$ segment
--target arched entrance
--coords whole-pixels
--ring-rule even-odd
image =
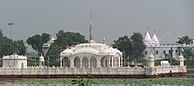
[[[76,68],[80,68],[80,58],[79,57],[75,57],[74,61],[74,65]]]
[[[86,57],[85,56],[82,60],[82,67],[87,68],[88,68],[88,58]]]
[[[108,67],[109,66],[109,62],[108,57],[103,57],[101,60],[101,67]]]
[[[70,61],[68,57],[64,57],[63,60],[63,67],[70,67]]]
[[[95,57],[91,57],[90,62],[90,67],[94,67],[95,69],[97,66],[97,61]]]

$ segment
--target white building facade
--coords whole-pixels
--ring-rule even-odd
[[[168,55],[176,59],[179,59],[176,57],[178,57],[180,53],[179,52],[180,48],[188,47],[193,48],[194,48],[194,45],[190,44],[192,45],[188,45],[172,44],[160,44],[160,42],[156,34],[154,33],[153,37],[151,38],[150,34],[148,33],[150,32],[146,32],[146,34],[144,38],[144,43],[146,46],[146,48],[144,52],[147,57],[152,53],[154,55],[155,59],[156,60],[163,59]]]
[[[105,44],[97,43],[93,40],[89,40],[91,41],[88,43],[79,44],[74,47],[68,48],[61,52],[60,57],[60,65],[61,67],[80,68],[93,68],[110,67],[120,67],[122,63],[122,51],[121,53],[118,49],[112,48],[112,47]]]
[[[3,58],[3,67],[8,67],[17,68],[21,69],[19,68],[27,68],[27,57],[26,56],[22,56],[15,54],[11,55],[5,56]]]

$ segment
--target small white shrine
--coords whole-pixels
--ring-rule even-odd
[[[15,54],[11,55],[5,56],[3,58],[3,67],[7,67],[18,68],[27,68],[27,57],[26,56],[22,56]]]

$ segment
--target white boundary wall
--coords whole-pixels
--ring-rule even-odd
[[[183,73],[187,72],[186,70],[186,66],[173,66],[167,67],[157,66],[153,68],[149,68],[145,67],[144,68],[140,67],[131,67],[113,68],[69,68],[51,67],[30,67],[21,69],[15,68],[8,68],[4,67],[0,68],[0,75],[56,75],[65,74],[69,75],[74,74],[105,74],[109,75],[109,74],[113,75],[117,75],[121,74],[126,75],[155,75],[167,73]]]

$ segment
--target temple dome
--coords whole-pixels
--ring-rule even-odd
[[[68,56],[72,54],[73,54],[73,50],[68,48],[66,49],[60,53],[62,54],[60,55]]]
[[[107,48],[103,50],[99,53],[102,54],[112,54],[112,49],[108,48]]]
[[[82,47],[82,48],[75,50],[74,54],[95,54],[95,55],[99,54],[99,51],[93,48],[89,47]]]
[[[121,57],[123,55],[122,52],[117,49],[114,49],[114,53],[117,54],[119,54]]]
[[[115,49],[111,47],[110,47],[108,48],[107,48],[101,51],[100,54],[107,54],[111,55],[109,54],[113,55],[117,54],[122,55],[122,51],[121,53],[118,49]]]

